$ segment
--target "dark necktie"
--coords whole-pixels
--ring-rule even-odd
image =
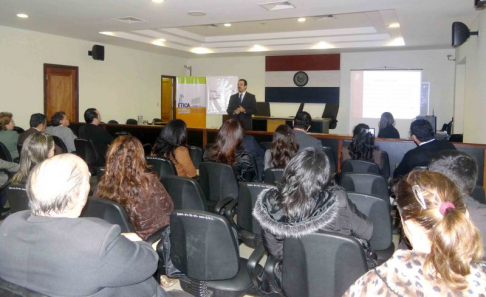
[[[239,94],[239,105],[243,104],[242,103],[242,94]]]

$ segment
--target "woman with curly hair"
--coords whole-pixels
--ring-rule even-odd
[[[175,166],[178,176],[194,178],[197,174],[196,169],[191,159],[187,145],[187,128],[185,122],[179,119],[171,120],[162,130],[157,139],[151,154],[153,156],[169,158]]]
[[[122,136],[117,138],[110,146],[108,150],[104,174],[94,193],[94,196],[112,200],[123,206],[127,212],[137,234],[144,240],[156,231],[169,224],[169,218],[174,209],[173,203],[171,198],[155,174],[151,172],[147,166],[143,147],[139,140],[132,136]]]
[[[285,125],[278,126],[273,135],[272,143],[270,149],[265,152],[265,164],[264,169],[273,168],[284,168],[290,160],[297,152],[299,148],[299,145],[296,140],[293,130],[289,126]]]

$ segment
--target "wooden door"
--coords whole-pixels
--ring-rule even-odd
[[[162,122],[165,123],[173,119],[173,103],[172,105],[173,97],[173,91],[174,83],[172,78],[162,78],[162,88],[161,92],[162,96],[161,101],[162,101],[161,108]]]
[[[79,122],[78,109],[79,104],[78,91],[78,67],[72,66],[55,65],[49,64],[44,64],[44,113],[49,121],[54,113],[58,111],[64,111],[67,117],[73,122]]]

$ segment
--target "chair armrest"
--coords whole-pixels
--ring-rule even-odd
[[[227,204],[228,204],[234,200],[233,198],[229,197],[227,197],[222,200],[218,201],[215,207],[214,212],[221,215],[224,215],[224,210]]]
[[[224,215],[230,222],[234,220],[233,219],[236,213],[236,209],[238,204],[238,200],[234,199],[226,205],[225,204],[224,211]]]
[[[153,244],[159,240],[162,239],[163,234],[165,231],[169,226],[170,225],[167,225],[156,231],[148,237],[145,241],[146,242],[152,245]]]
[[[249,258],[247,262],[247,269],[251,280],[255,289],[259,289],[262,279],[263,273],[263,269],[261,272],[259,277],[257,269],[258,265],[258,264],[264,255],[265,254],[265,250],[263,244],[261,244],[253,251]]]
[[[275,269],[276,267],[279,263],[279,261],[270,255],[267,255],[267,260],[264,268],[265,274],[268,279],[270,284],[274,291],[278,293],[280,296],[284,296],[281,288],[276,278],[275,273]]]

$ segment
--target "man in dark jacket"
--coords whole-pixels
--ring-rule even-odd
[[[94,108],[89,108],[84,112],[84,117],[86,124],[79,128],[79,138],[90,140],[92,141],[99,155],[100,161],[95,165],[102,166],[105,164],[105,159],[108,146],[114,139],[106,130],[98,126],[101,122],[101,116],[98,110]]]
[[[252,115],[256,113],[256,99],[254,95],[246,91],[247,87],[247,81],[244,79],[240,79],[238,83],[238,93],[231,96],[227,109],[227,113],[237,119],[243,122],[245,129],[252,130]]]

